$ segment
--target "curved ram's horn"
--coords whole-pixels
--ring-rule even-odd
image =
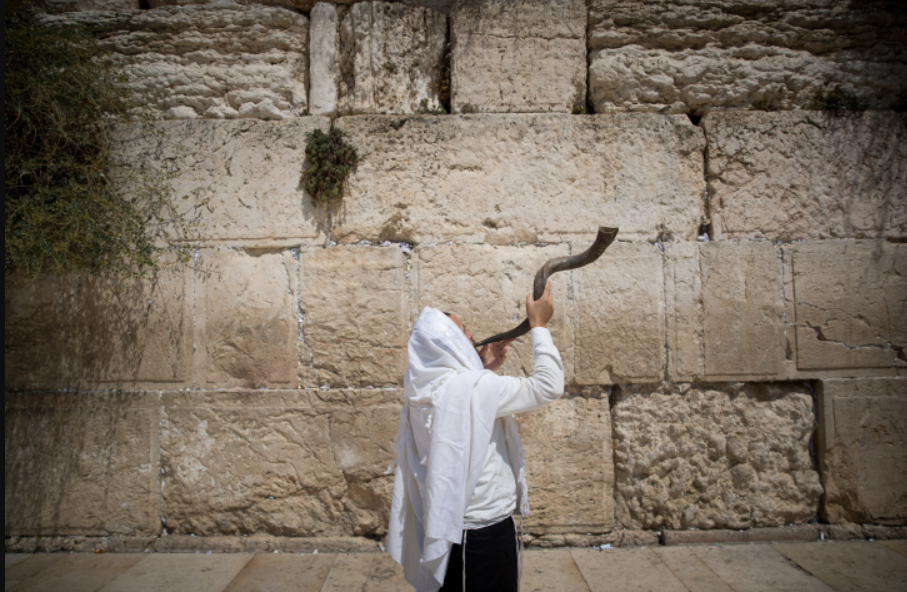
[[[597,236],[591,247],[579,255],[554,258],[548,261],[536,274],[533,286],[533,299],[537,300],[541,297],[548,279],[550,275],[557,272],[580,268],[597,260],[614,240],[618,232],[618,228],[599,227]],[[476,344],[476,348],[490,343],[517,338],[529,332],[530,326],[527,318],[515,328],[488,338]]]

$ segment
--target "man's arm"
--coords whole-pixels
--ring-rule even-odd
[[[561,358],[548,330],[545,326],[553,315],[553,298],[549,282],[542,296],[537,301],[532,299],[531,294],[527,298],[527,315],[530,322],[534,359],[535,363],[532,378],[517,378],[492,375],[485,376],[482,380],[492,380],[497,384],[500,394],[497,416],[503,416],[537,408],[558,399],[564,393],[564,373]]]

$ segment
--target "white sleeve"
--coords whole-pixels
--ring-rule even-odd
[[[497,418],[538,408],[559,398],[564,393],[564,372],[561,358],[548,329],[539,327],[531,329],[533,346],[534,368],[531,378],[519,378],[502,376],[487,373],[483,380],[492,380],[497,387],[500,397],[498,405]]]

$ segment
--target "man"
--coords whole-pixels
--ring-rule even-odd
[[[563,393],[564,377],[561,359],[546,327],[554,312],[550,283],[539,300],[527,297],[526,308],[531,330],[535,367],[531,378],[513,378],[493,374],[506,359],[508,342],[491,343],[477,352],[472,337],[458,317],[430,308],[424,309],[414,327],[408,346],[409,361],[404,380],[404,402],[399,433],[395,441],[397,464],[387,547],[393,558],[403,566],[406,580],[421,592],[484,591],[517,592],[519,583],[519,557],[513,514],[528,515],[528,505],[522,447],[512,414],[534,409],[558,399]]]

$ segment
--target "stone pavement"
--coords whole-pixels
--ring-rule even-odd
[[[632,548],[600,550],[581,548],[526,551],[522,591],[531,592],[547,590],[600,592],[645,591],[672,592],[757,592],[768,591],[811,592],[907,591],[907,540],[876,542],[827,542]],[[6,554],[4,590],[20,592],[277,592],[350,592],[410,591],[399,568],[385,553],[317,554],[240,553],[232,554],[197,553],[167,554]]]

